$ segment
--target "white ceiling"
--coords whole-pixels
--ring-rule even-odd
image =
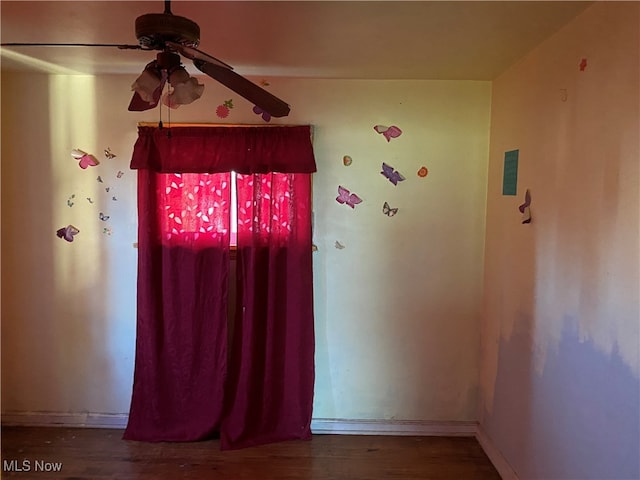
[[[221,1],[189,1],[173,0],[172,13],[191,19],[200,25],[201,35],[199,49],[232,65],[239,74],[261,76],[301,76],[329,78],[422,79],[452,79],[491,80],[587,7],[591,2],[566,1],[470,1]],[[162,13],[165,1],[4,1],[0,2],[1,42],[122,43],[136,44],[134,21],[137,16],[147,13]],[[155,53],[100,47],[14,47],[2,49],[2,71],[32,69],[55,72],[102,73],[137,73],[155,57]]]

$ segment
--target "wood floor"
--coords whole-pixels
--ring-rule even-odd
[[[1,427],[2,478],[54,480],[175,480],[179,479],[218,480],[286,480],[290,479],[337,480],[432,480],[500,480],[499,476],[475,439],[462,437],[409,437],[334,435],[315,435],[311,441],[287,442],[235,451],[220,452],[218,440],[192,443],[142,443],[121,440],[122,430],[24,427]]]

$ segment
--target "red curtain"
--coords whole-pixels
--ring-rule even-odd
[[[139,256],[138,267],[138,308],[136,354],[132,402],[125,439],[152,441],[192,441],[221,433],[223,450],[288,439],[309,438],[314,378],[314,349],[311,253],[311,172],[316,171],[309,127],[271,127],[173,127],[169,137],[165,128],[141,127],[130,167],[138,169]],[[227,294],[230,260],[229,256],[230,170],[240,172],[237,183],[238,201],[238,303],[231,351],[227,344]]]
[[[227,295],[229,268],[230,202],[230,174],[199,175],[195,174],[164,174],[141,169],[138,173],[138,257],[136,354],[132,400],[125,439],[152,441],[187,441],[207,438],[220,429],[227,355]]]
[[[229,370],[229,379],[221,441],[223,448],[236,448],[289,439],[307,439],[311,437],[310,427],[314,384],[314,344],[311,221],[311,180],[308,174],[271,174],[237,175],[238,208],[237,287],[238,302]]]

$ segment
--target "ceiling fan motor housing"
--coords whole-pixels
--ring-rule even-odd
[[[150,49],[163,50],[167,41],[175,42],[184,46],[197,47],[200,37],[200,28],[196,23],[184,17],[178,16],[168,13],[153,13],[140,16],[135,20],[135,32],[140,46]]]

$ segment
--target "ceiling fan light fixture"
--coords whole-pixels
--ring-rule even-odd
[[[163,99],[164,104],[171,108],[177,108],[181,105],[187,105],[198,99],[202,96],[204,89],[204,85],[199,83],[195,77],[190,77],[187,81],[175,84],[171,84],[172,88],[171,92],[165,95]]]
[[[145,68],[145,69],[132,85],[131,89],[137,93],[143,101],[150,103],[154,102],[154,93],[160,86],[162,82],[162,79],[155,68],[154,61]]]
[[[184,67],[180,66],[180,67],[176,68],[169,73],[168,80],[170,84],[174,86],[183,83],[187,82],[190,78],[190,76]]]

